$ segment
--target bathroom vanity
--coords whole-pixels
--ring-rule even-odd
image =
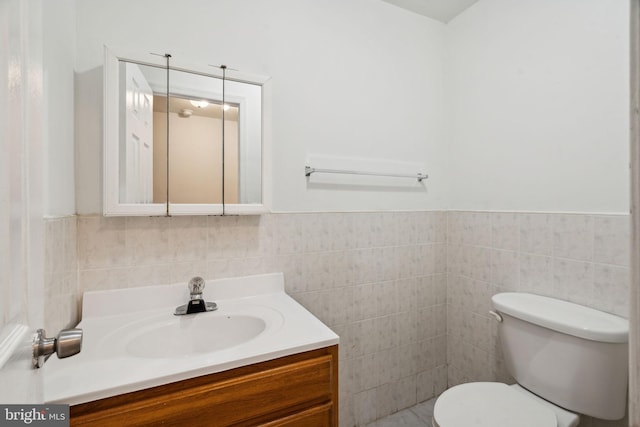
[[[261,425],[272,426],[338,426],[338,364],[337,345],[230,370],[85,403],[71,406],[71,426],[137,426],[150,425],[229,426]]]
[[[50,403],[66,403],[71,405],[71,425],[196,425],[338,426],[338,336],[284,292],[284,280],[282,273],[207,281],[204,299],[218,303],[217,311],[174,317],[174,309],[190,298],[185,284],[148,287],[86,293],[83,300],[83,320],[78,326],[84,330],[85,339],[83,351],[72,359],[50,359],[45,366],[45,400]]]

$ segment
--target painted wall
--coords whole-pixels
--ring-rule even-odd
[[[101,212],[102,44],[142,51],[172,52],[175,57],[216,64],[224,62],[242,70],[272,76],[272,168],[266,179],[274,190],[272,207],[275,211],[410,209],[469,209],[592,212],[628,212],[628,6],[625,2],[529,0],[515,3],[504,0],[482,0],[446,26],[381,2],[325,2],[282,0],[239,4],[231,1],[191,2],[165,2],[151,21],[145,19],[150,2],[78,2],[77,79],[78,166],[78,213]],[[311,154],[353,159],[355,165],[363,158],[423,163],[430,177],[423,192],[410,185],[364,185],[316,184],[302,176],[303,165]]]
[[[170,148],[171,155],[170,170],[170,198],[173,203],[222,203],[222,119],[196,115],[186,118],[180,117],[178,113],[170,113],[170,141],[174,141]],[[154,162],[153,185],[155,203],[164,203],[166,199],[166,139],[166,113],[154,112],[153,117]],[[225,120],[225,199],[226,203],[238,203],[238,121]]]
[[[508,0],[482,0],[451,21],[447,28],[447,93],[449,127],[450,197],[449,209],[597,212],[628,212],[629,208],[629,119],[629,58],[629,3],[624,1],[578,0],[526,0],[515,2]]]
[[[78,214],[101,213],[102,180],[102,80],[103,44],[143,52],[171,52],[175,58],[207,64],[225,64],[240,70],[272,77],[272,175],[265,178],[273,188],[273,209],[277,211],[406,209],[441,208],[445,206],[445,166],[443,100],[443,24],[379,1],[359,0],[340,1],[284,0],[239,2],[230,0],[146,1],[110,1],[89,0],[77,2],[77,90],[78,156]],[[364,159],[383,159],[424,163],[431,177],[423,191],[416,191],[412,183],[398,185],[396,180],[386,189],[364,185],[359,187],[308,187],[303,171],[309,153]]]
[[[47,1],[42,2],[44,16],[43,25],[44,100],[45,104],[44,151],[44,215],[49,216],[61,216],[75,214],[74,120],[74,72],[76,45],[75,41],[76,13],[74,0],[62,0],[53,2]]]

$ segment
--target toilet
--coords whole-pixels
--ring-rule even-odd
[[[569,302],[533,294],[509,292],[493,295],[492,302],[495,310],[490,312],[498,320],[498,331],[506,368],[518,384],[511,385],[495,382],[476,382],[457,385],[445,391],[435,403],[432,425],[438,427],[574,427],[579,425],[579,413],[607,420],[621,419],[625,416],[628,373],[628,321],[623,318]]]

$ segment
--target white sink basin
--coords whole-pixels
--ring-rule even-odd
[[[132,328],[123,339],[126,352],[134,357],[153,358],[169,358],[191,356],[198,353],[205,353],[230,348],[247,342],[255,338],[265,330],[266,324],[263,319],[248,315],[228,315],[212,313],[201,313],[183,316],[171,316],[169,312],[165,319],[151,318],[130,326]]]
[[[45,375],[45,400],[49,403],[77,404],[232,369],[332,345],[338,344],[338,336],[284,292],[284,276],[280,273],[208,281],[203,294],[205,301],[215,301],[219,308],[215,311],[174,317],[174,310],[189,298],[185,283],[89,292],[83,295],[82,321],[78,326],[85,331],[82,352],[72,358],[47,360]]]
[[[173,315],[172,310],[155,311],[124,319],[100,340],[100,346],[106,354],[113,353],[114,349],[119,348],[122,356],[150,359],[177,358],[184,358],[226,350],[248,343],[266,333],[282,327],[283,319],[281,313],[268,307],[254,304],[238,304],[222,302],[217,311],[178,316]]]

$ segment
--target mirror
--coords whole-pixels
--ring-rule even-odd
[[[133,215],[254,214],[266,212],[263,202],[263,140],[262,136],[263,86],[268,79],[228,71],[216,67],[184,66],[165,56],[133,57],[129,55],[118,55],[105,47],[105,128],[104,215]]]
[[[154,139],[159,148],[154,155],[154,200],[165,201],[167,196],[167,176],[166,167],[167,155],[166,144],[162,143],[167,140],[166,129],[166,115],[169,111],[170,146],[169,185],[169,196],[171,203],[221,204],[224,184],[224,202],[238,204],[238,107],[210,100],[171,96],[167,105],[167,96],[155,95],[154,103]],[[224,180],[221,167],[223,150],[222,139],[222,115],[225,107]]]

